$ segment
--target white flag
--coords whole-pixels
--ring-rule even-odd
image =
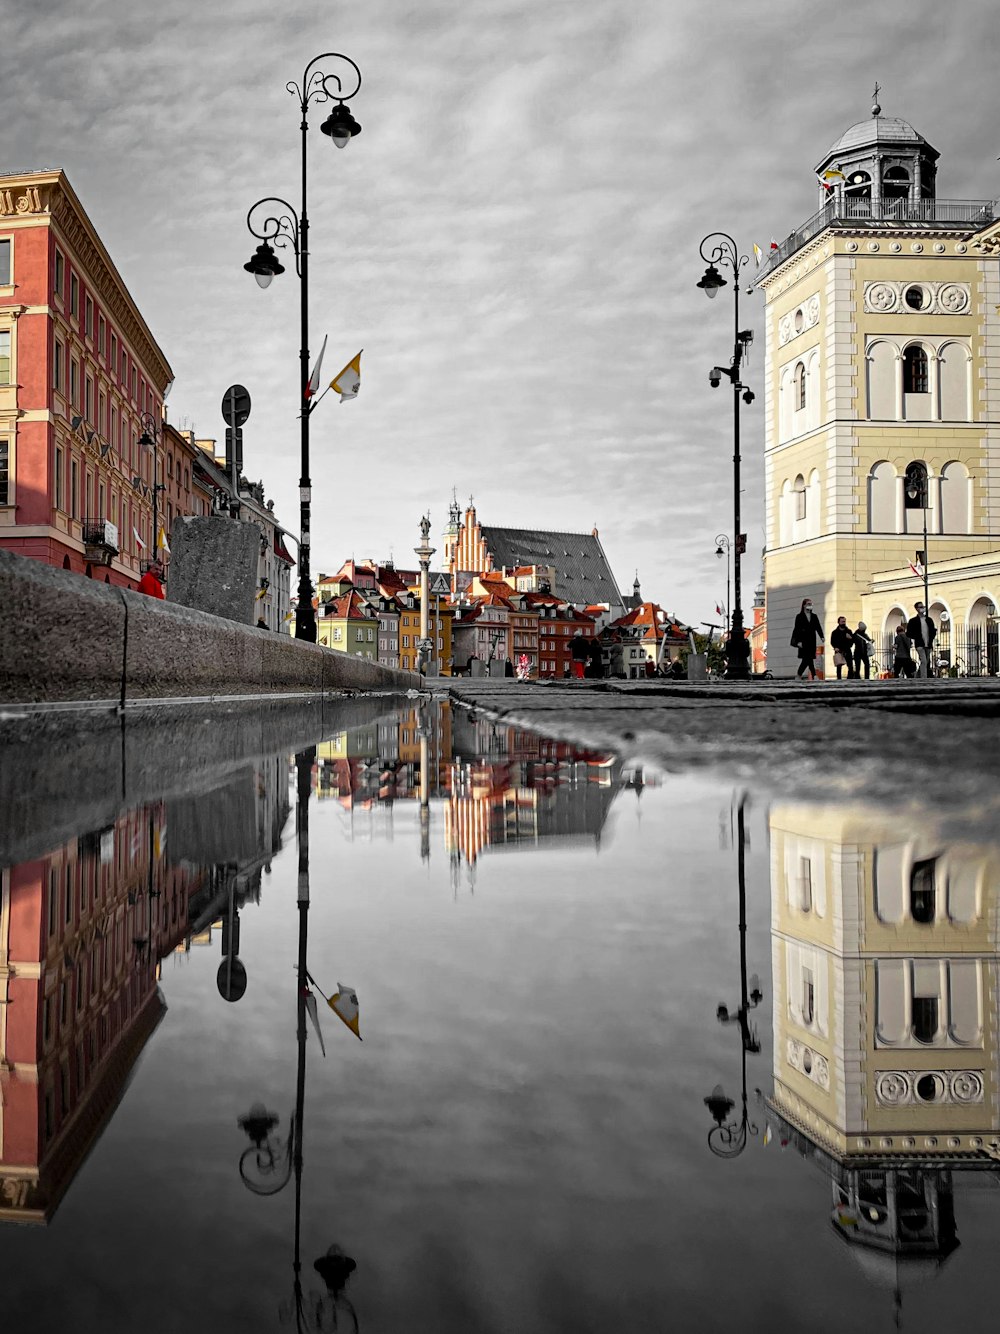
[[[360,359],[363,352],[359,351],[355,358],[332,380],[329,387],[339,394],[342,402],[357,396],[360,386]]]

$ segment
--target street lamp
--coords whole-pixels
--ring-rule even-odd
[[[719,387],[724,376],[729,379],[733,388],[734,420],[734,445],[733,464],[734,486],[734,535],[733,600],[727,658],[727,678],[744,680],[749,678],[749,645],[746,641],[741,598],[741,556],[745,547],[745,539],[741,532],[740,498],[740,419],[741,401],[749,405],[754,399],[753,392],[740,381],[740,372],[747,349],[753,338],[752,330],[740,330],[739,307],[740,270],[750,261],[748,255],[740,255],[735,240],[727,234],[719,232],[705,236],[699,246],[700,255],[707,263],[706,271],[697,285],[712,300],[728,282],[716,266],[722,264],[731,270],[733,278],[735,333],[733,354],[729,368],[714,366],[709,374],[710,386]]]
[[[265,197],[253,205],[247,215],[248,229],[261,243],[244,267],[263,289],[268,287],[272,279],[285,271],[274,250],[291,244],[300,285],[300,374],[299,409],[301,428],[300,525],[299,583],[295,637],[316,643],[317,633],[310,569],[311,487],[310,468],[310,417],[313,404],[307,396],[310,375],[308,337],[308,274],[307,153],[308,109],[311,103],[335,102],[334,108],[320,129],[340,149],[362,130],[344,100],[355,95],[361,86],[361,73],[354,61],[339,53],[325,53],[313,59],[305,69],[301,85],[289,82],[286,89],[297,98],[301,112],[301,206],[297,214],[293,206],[279,197]],[[350,68],[349,89],[346,93],[341,78],[335,73],[323,74],[317,63],[329,60],[341,61]],[[264,210],[257,228],[251,220],[258,209]]]
[[[158,456],[159,424],[156,418],[149,412],[144,412],[139,415],[142,431],[138,443],[140,447],[152,449],[153,459],[152,477],[153,547],[151,560],[157,559],[159,550],[158,493],[166,488],[158,479]]]
[[[723,1024],[737,1023],[741,1037],[741,1114],[738,1121],[727,1120],[736,1103],[726,1095],[720,1085],[716,1085],[712,1093],[703,1100],[715,1123],[708,1133],[709,1148],[718,1156],[732,1159],[744,1151],[748,1134],[756,1136],[759,1127],[749,1118],[747,1092],[747,1054],[760,1052],[761,1046],[755,1030],[749,1022],[750,1011],[756,1008],[763,998],[758,977],[755,973],[748,981],[746,955],[746,888],[745,865],[746,840],[745,821],[745,795],[741,795],[737,809],[737,840],[741,990],[739,1006],[734,1014],[724,1003],[717,1006],[717,1020]]]
[[[925,471],[911,468],[906,471],[905,487],[907,498],[922,510],[922,526],[923,550],[921,562],[923,573],[925,614],[930,615],[929,588],[927,511],[928,507],[928,479]]]
[[[716,557],[721,559],[724,555],[726,559],[727,581],[727,586],[725,610],[726,619],[728,624],[730,605],[730,580],[731,542],[724,533],[716,536]]]

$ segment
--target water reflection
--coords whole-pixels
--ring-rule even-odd
[[[783,1144],[792,1147],[829,1177],[831,1195],[830,1224],[870,1276],[890,1285],[898,1311],[904,1284],[941,1265],[959,1245],[954,1204],[955,1173],[998,1171],[1000,1125],[997,1011],[1000,852],[993,822],[951,831],[931,809],[891,817],[869,807],[824,808],[778,804],[770,810],[773,1009],[773,1091],[762,1102]]]

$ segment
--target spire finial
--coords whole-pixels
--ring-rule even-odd
[[[876,118],[880,115],[882,109],[878,102],[878,95],[880,91],[880,86],[876,79],[873,92],[872,116]]]

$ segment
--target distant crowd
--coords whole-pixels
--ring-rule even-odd
[[[931,649],[937,636],[937,628],[922,602],[916,602],[914,616],[898,625],[895,632],[892,677],[929,677],[932,673]],[[846,617],[840,616],[829,640],[834,656],[837,678],[847,677],[852,679],[869,678],[874,640],[868,635],[866,623],[860,620],[854,630],[849,628]],[[815,679],[817,655],[826,641],[823,628],[813,609],[812,599],[805,598],[796,617],[790,643],[797,651],[800,665],[796,674],[799,679]]]

